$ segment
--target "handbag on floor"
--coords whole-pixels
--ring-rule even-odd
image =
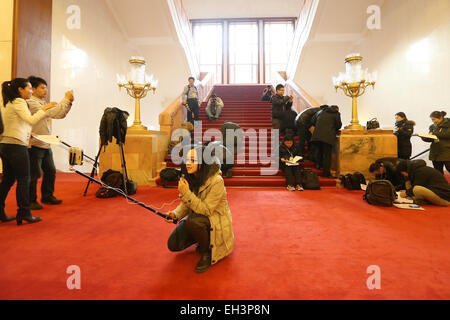
[[[352,174],[348,174],[340,177],[341,183],[347,190],[362,190],[361,188],[361,184],[365,185],[366,184],[366,180],[363,174],[358,172],[356,172]]]
[[[321,190],[320,182],[316,172],[309,170],[303,170],[302,175],[302,184],[304,189],[307,190]]]
[[[370,182],[367,187],[366,192],[363,198],[365,200],[372,205],[388,207],[392,207],[394,202],[398,198],[394,187],[390,181],[386,180],[375,180],[377,181]]]

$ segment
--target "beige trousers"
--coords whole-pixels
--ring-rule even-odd
[[[449,206],[450,202],[447,201],[441,198],[432,191],[424,187],[420,186],[417,186],[413,188],[414,198],[421,200],[424,200],[431,203],[431,204],[439,206],[445,206],[443,207]]]

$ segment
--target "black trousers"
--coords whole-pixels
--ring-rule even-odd
[[[191,111],[187,110],[187,121],[193,123],[199,120],[199,103],[198,99],[188,99],[187,102],[188,107],[192,110]]]
[[[285,173],[287,186],[291,186],[302,185],[301,169],[300,166],[289,166],[283,165],[283,172]]]
[[[433,161],[433,165],[435,169],[439,171],[443,174],[444,174],[444,166],[446,167],[447,171],[449,171],[450,173],[450,161]]]
[[[197,214],[193,212],[189,215],[187,219],[181,221],[169,237],[168,242],[168,247],[170,251],[175,252],[183,251],[197,242],[199,245],[199,250],[202,255],[208,252],[210,248],[210,232],[211,226],[208,216]]]
[[[323,168],[324,176],[331,176],[331,172],[330,171],[331,169],[332,151],[333,146],[327,143],[323,142],[317,142],[316,145],[317,148],[318,162]]]
[[[31,214],[30,209],[29,189],[30,181],[30,166],[28,148],[24,146],[11,144],[0,144],[0,156],[2,160],[3,174],[3,178],[0,187],[0,210],[4,211],[5,207],[5,201],[11,188],[17,179],[16,199],[18,208],[17,215],[23,217],[29,216]]]
[[[41,199],[47,199],[53,195],[54,191],[56,175],[56,169],[54,163],[52,151],[51,149],[44,149],[36,147],[32,147],[29,151],[30,159],[30,171],[31,175],[30,190],[30,202],[37,202],[37,184],[38,180],[41,176],[41,169],[43,174],[41,189]]]
[[[298,125],[297,130],[298,134],[299,146],[299,151],[301,156],[304,157],[306,153],[305,149],[306,145],[307,142],[308,144],[308,153],[311,157],[310,146],[310,142],[312,135],[310,131],[303,125]]]

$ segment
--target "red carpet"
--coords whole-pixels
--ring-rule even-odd
[[[174,226],[140,207],[127,204],[123,198],[108,200],[95,199],[94,194],[98,186],[91,187],[88,197],[81,197],[86,181],[73,174],[59,174],[57,180],[57,196],[64,199],[64,206],[49,207],[35,215],[45,219],[41,223],[19,227],[12,223],[0,224],[0,299],[288,299],[450,299],[450,209],[427,207],[425,212],[420,212],[370,206],[362,201],[362,192],[353,192],[332,188],[323,190],[291,193],[282,189],[228,189],[228,197],[232,213],[235,236],[235,250],[233,254],[210,269],[207,273],[198,275],[193,272],[199,258],[193,247],[182,253],[170,253],[166,247],[166,241]],[[177,199],[177,189],[140,188],[135,198],[155,206]],[[77,264],[81,269],[82,291],[69,291],[66,286],[66,267]],[[381,290],[370,291],[367,287],[367,266],[378,265],[381,269]],[[15,197],[12,193],[7,200],[7,211],[11,216],[16,210]]]

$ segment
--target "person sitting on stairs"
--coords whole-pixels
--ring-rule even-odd
[[[274,129],[281,129],[287,110],[291,110],[293,103],[293,95],[288,96],[284,96],[285,91],[285,87],[279,83],[276,88],[276,94],[272,98],[272,124]]]
[[[294,144],[294,138],[290,135],[286,135],[281,144],[279,148],[280,164],[281,168],[285,174],[286,178],[287,189],[290,191],[294,191],[296,190],[300,191],[304,191],[302,184],[302,179],[301,172],[303,168],[300,165],[292,166],[287,165],[287,162],[300,155],[299,154],[298,150]]]
[[[208,102],[206,109],[206,111],[209,121],[218,120],[221,114],[222,110],[224,106],[223,100],[215,94],[212,94],[211,97]]]

